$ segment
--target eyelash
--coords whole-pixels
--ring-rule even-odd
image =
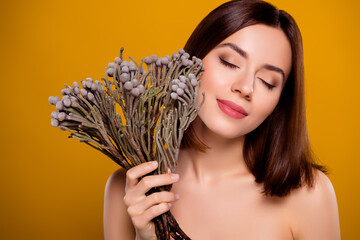
[[[239,68],[239,67],[226,61],[220,57],[219,58],[221,63],[224,65],[233,69]],[[259,78],[263,83],[269,90],[272,90],[275,86],[270,84],[264,80],[260,78]]]

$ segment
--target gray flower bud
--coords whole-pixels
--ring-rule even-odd
[[[57,103],[58,99],[56,97],[52,96],[51,95],[48,99],[48,100],[51,105],[55,105]]]
[[[166,65],[170,62],[168,58],[165,57],[161,59],[161,64]]]
[[[95,99],[94,95],[90,92],[88,92],[87,97],[90,101],[94,101]]]
[[[58,117],[59,112],[58,111],[54,111],[51,113],[51,117],[55,119],[59,118]]]
[[[58,119],[62,121],[65,120],[66,116],[65,112],[60,112],[58,115]]]
[[[151,56],[152,62],[156,62],[158,58],[156,55],[153,55]]]
[[[120,57],[116,57],[115,60],[116,65],[117,64],[121,64],[122,61]]]
[[[88,81],[92,83],[93,83],[93,79],[90,77],[86,78],[86,81]]]
[[[78,87],[77,87],[75,89],[74,87],[74,92],[77,96],[80,92],[80,91]]]
[[[120,65],[120,67],[128,66],[128,62],[127,61],[123,61]]]
[[[123,84],[124,83],[130,80],[130,75],[127,73],[122,73],[120,76],[120,80]]]
[[[179,76],[179,78],[180,82],[185,83],[186,81],[186,77],[183,75]]]
[[[83,95],[85,98],[87,95],[87,91],[85,89],[81,89],[80,91],[81,95]]]
[[[141,95],[144,91],[144,86],[143,85],[138,85],[137,88],[137,90],[138,88]]]
[[[78,83],[76,82],[77,81],[73,82],[73,88],[79,88],[80,87]]]
[[[178,83],[179,85],[180,81],[179,79],[176,79],[172,80],[172,83],[177,85]]]
[[[114,71],[114,69],[113,68],[109,68],[106,73],[107,73],[108,76],[113,77]]]
[[[186,52],[182,55],[186,57],[186,59],[189,59],[190,57],[189,53]]]
[[[177,85],[182,89],[185,89],[186,88],[186,84],[182,82]]]
[[[184,90],[182,88],[178,88],[176,91],[176,93],[180,96],[182,96],[184,94]]]
[[[173,53],[172,55],[172,59],[174,59],[175,60],[179,58],[179,55],[177,53]]]
[[[197,86],[198,85],[198,81],[197,80],[193,78],[192,80],[191,78],[191,82],[192,86]]]
[[[129,66],[128,66],[130,71],[136,71],[137,69],[134,63],[133,62],[129,62]]]
[[[150,64],[153,62],[151,58],[149,57],[145,57],[144,62],[149,65]]]
[[[57,110],[62,111],[60,110],[64,110],[64,107],[62,101],[58,101],[55,106]]]
[[[173,66],[173,62],[169,62],[168,64],[168,68],[171,68]]]
[[[51,125],[54,127],[58,127],[59,125],[59,121],[56,119],[52,118],[51,121]]]
[[[129,73],[129,67],[128,66],[124,66],[121,68],[121,72],[124,73]]]
[[[110,62],[109,64],[108,62],[108,68],[114,68],[115,67],[115,63],[114,62]]]
[[[134,88],[132,89],[131,90],[131,94],[136,97],[139,96],[140,92],[138,88]]]
[[[183,59],[182,61],[182,65],[186,67],[187,65],[188,67],[188,60],[187,59]]]
[[[194,63],[192,62],[194,61],[188,60],[188,66],[193,66]]]
[[[93,83],[91,86],[91,90],[96,91],[98,90],[98,87],[96,83]]]
[[[93,83],[89,81],[87,81],[85,85],[86,85],[86,88],[90,89]]]
[[[175,91],[179,88],[177,85],[172,85],[172,90]]]
[[[70,98],[65,98],[67,99],[63,99],[63,105],[66,107],[70,107],[71,106],[71,102]]]
[[[138,86],[139,82],[138,80],[134,78],[134,79],[131,80],[131,82],[133,86],[134,87]]]
[[[87,84],[86,86],[86,81],[83,81],[82,79],[81,83],[83,88],[86,88]]]
[[[124,88],[127,90],[131,90],[133,87],[133,86],[132,82],[129,81],[124,84]]]
[[[61,93],[64,97],[66,94],[65,89],[62,89],[61,92]]]
[[[194,74],[192,73],[191,72],[188,76],[189,79],[193,79],[196,78]]]
[[[185,53],[184,49],[180,48],[178,51],[179,54],[184,54]]]
[[[160,58],[156,60],[156,66],[161,66],[161,58]]]
[[[178,98],[178,94],[174,92],[173,91],[170,95],[172,99],[176,100]]]

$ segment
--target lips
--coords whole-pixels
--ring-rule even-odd
[[[231,117],[236,119],[240,119],[246,117],[248,114],[242,107],[234,103],[234,102],[221,99],[217,99],[217,102],[220,109],[226,114]]]

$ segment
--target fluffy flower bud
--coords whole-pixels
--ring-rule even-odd
[[[197,86],[198,85],[198,81],[197,80],[193,78],[192,80],[191,78],[191,82],[192,86]]]
[[[54,127],[58,127],[59,125],[59,121],[56,119],[52,118],[51,121],[51,125]]]
[[[67,99],[63,99],[63,105],[66,107],[70,107],[71,106],[71,102],[70,98],[65,98]]]
[[[124,66],[121,68],[121,72],[124,73],[129,73],[129,67],[128,66]]]
[[[90,92],[88,92],[87,97],[90,101],[94,101],[95,99],[94,95]]]
[[[127,73],[122,73],[120,76],[120,80],[123,84],[124,83],[130,80],[130,75]]]
[[[132,89],[131,90],[131,94],[136,97],[139,96],[140,92],[138,88],[134,88]]]
[[[121,64],[122,61],[120,57],[116,57],[115,60],[116,65],[117,64]]]
[[[134,78],[134,79],[131,80],[131,82],[133,86],[134,87],[138,86],[139,82],[138,80]]]
[[[96,83],[93,83],[91,86],[91,90],[96,91],[98,90],[98,87]]]
[[[150,64],[153,62],[151,58],[149,57],[145,57],[144,62],[149,65]]]
[[[144,91],[144,86],[143,85],[138,85],[137,88],[137,90],[138,88],[141,95]]]
[[[81,89],[80,91],[81,95],[83,95],[85,98],[87,95],[87,91],[85,89]]]
[[[133,86],[132,82],[129,81],[124,84],[124,88],[127,90],[131,90],[133,87]]]
[[[77,81],[73,82],[73,88],[79,88],[80,87],[78,83],[76,82]]]
[[[62,101],[58,101],[55,106],[57,110],[61,111],[62,110],[64,109],[64,106]]]
[[[65,120],[66,116],[65,112],[60,112],[58,115],[58,119],[62,121]]]
[[[55,119],[59,118],[58,117],[59,112],[58,111],[54,111],[51,113],[51,117]]]
[[[113,68],[109,68],[106,73],[107,73],[108,76],[113,77],[114,71],[114,69]]]
[[[170,95],[172,99],[176,100],[177,98],[178,100],[178,94],[174,92],[173,91]]]
[[[188,76],[189,79],[193,79],[196,78],[194,74],[192,73],[191,72]]]
[[[182,88],[178,88],[176,91],[176,93],[180,96],[182,96],[184,94],[184,90]]]
[[[110,62],[109,64],[108,62],[108,68],[114,68],[115,67],[115,63],[114,62]]]
[[[178,89],[178,85],[172,85],[172,90],[175,91]]]

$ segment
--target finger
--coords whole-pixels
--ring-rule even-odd
[[[130,216],[136,216],[141,214],[149,208],[155,205],[159,204],[163,202],[167,203],[176,201],[179,199],[179,195],[176,194],[172,192],[164,191],[160,191],[162,192],[157,192],[152,194],[148,196],[140,202],[138,204],[131,206],[127,209]]]
[[[151,220],[160,215],[170,210],[171,204],[169,203],[161,203],[156,205],[155,205],[146,210],[143,214],[137,216],[132,218],[134,223],[135,223],[139,226],[144,226],[150,222]]]
[[[153,161],[149,162],[143,163],[128,170],[126,174],[126,189],[134,187],[138,183],[138,179],[143,176],[153,171],[157,168],[158,164],[157,161]]]
[[[136,190],[137,194],[145,195],[145,193],[149,191],[151,188],[161,186],[172,184],[178,181],[179,180],[179,176],[180,175],[172,173],[174,174],[169,174],[153,175],[144,177],[136,186],[134,190],[135,192]]]

